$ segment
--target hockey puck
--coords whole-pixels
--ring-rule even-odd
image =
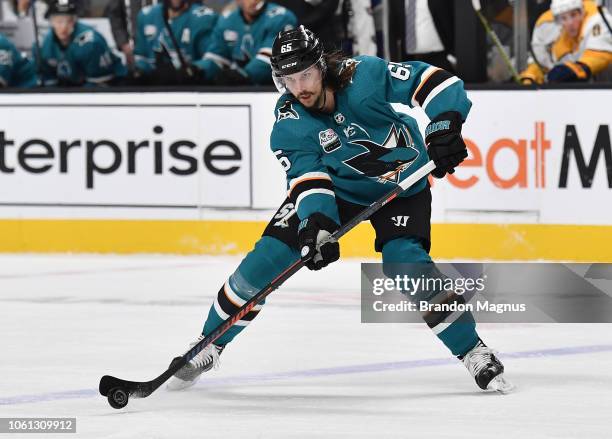
[[[128,403],[129,399],[129,394],[127,390],[121,387],[116,387],[111,389],[110,389],[107,395],[108,401],[111,407],[117,409],[121,409],[125,407]]]

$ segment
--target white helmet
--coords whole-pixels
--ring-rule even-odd
[[[572,10],[578,9],[583,10],[583,0],[552,0],[551,2],[550,9],[555,17],[559,15]]]

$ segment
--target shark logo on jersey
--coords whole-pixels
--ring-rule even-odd
[[[351,143],[364,147],[367,151],[357,155],[343,162],[360,173],[372,178],[376,178],[380,182],[389,182],[398,183],[400,180],[400,174],[408,168],[419,155],[419,151],[413,146],[411,137],[404,127],[397,128],[395,125],[392,125],[386,137],[385,141],[381,144],[377,143],[370,139],[358,140],[352,140]]]
[[[72,74],[72,69],[69,62],[66,60],[61,60],[58,64],[56,69],[56,73],[59,78],[70,78]]]
[[[89,30],[88,30],[76,36],[75,41],[79,46],[83,46],[88,43],[90,43],[94,41],[94,32]]]
[[[281,120],[288,119],[299,119],[299,117],[298,113],[294,110],[290,101],[286,101],[277,111],[277,122],[280,122]]]
[[[341,147],[341,142],[338,136],[332,128],[319,132],[319,138],[320,144],[323,149],[326,153],[330,153],[336,150]]]

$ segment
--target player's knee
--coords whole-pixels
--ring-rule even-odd
[[[420,239],[413,237],[403,237],[401,238],[393,239],[385,244],[382,249],[383,263],[428,263],[433,261],[425,249]]]
[[[241,295],[243,299],[247,300],[255,294],[292,263],[299,258],[297,251],[293,250],[286,244],[275,238],[267,236],[263,236],[256,244],[254,249],[244,258],[236,271],[230,277],[230,281],[234,290]]]

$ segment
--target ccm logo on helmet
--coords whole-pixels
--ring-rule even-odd
[[[281,69],[284,69],[292,67],[296,65],[297,65],[297,61],[295,61],[295,62],[283,65],[282,67],[281,65]]]

